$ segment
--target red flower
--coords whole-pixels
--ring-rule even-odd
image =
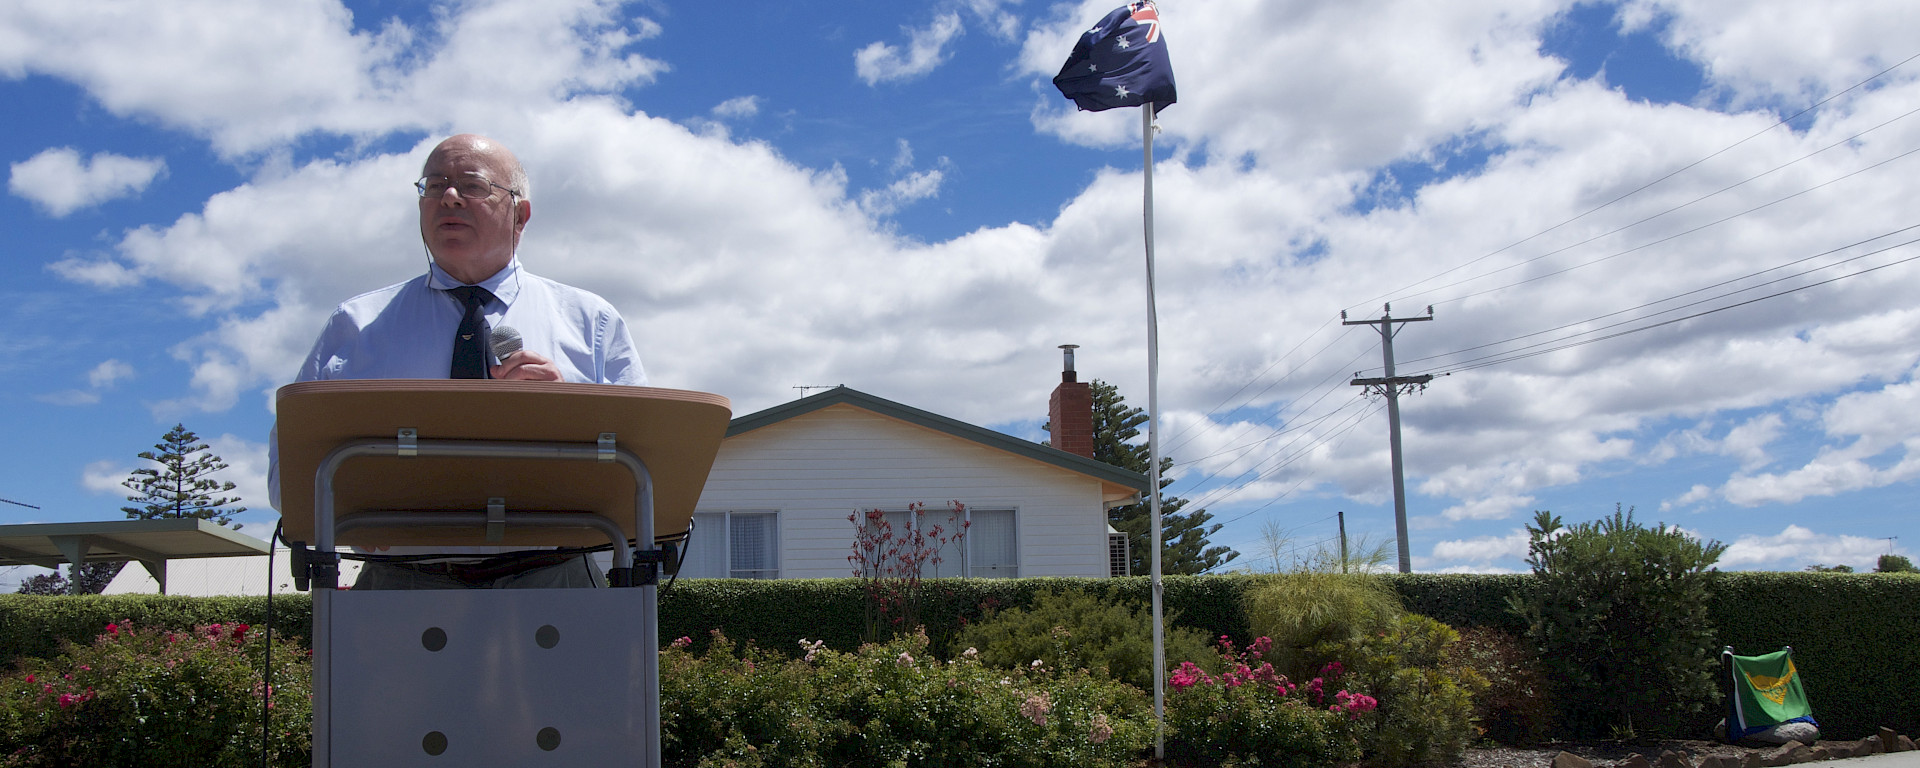
[[[105,628],[108,635],[119,636],[119,626],[115,623],[108,623]]]
[[[246,624],[234,624],[231,629],[231,636],[235,643],[240,643],[244,642],[246,634],[250,629],[250,625]]]

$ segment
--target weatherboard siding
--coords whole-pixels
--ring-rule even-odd
[[[780,571],[783,578],[843,577],[853,574],[848,561],[854,530],[847,517],[859,508],[901,509],[914,502],[925,502],[930,515],[944,516],[948,500],[958,500],[976,509],[1013,509],[1020,576],[1105,576],[1107,567],[1106,530],[1099,480],[852,406],[834,405],[725,439],[698,504],[701,512],[779,510]]]

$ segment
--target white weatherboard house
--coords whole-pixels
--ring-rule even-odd
[[[841,387],[733,420],[707,481],[679,576],[691,578],[834,578],[854,575],[849,560],[856,532],[848,516],[858,510],[883,509],[896,531],[905,530],[908,504],[925,502],[924,522],[946,522],[950,499],[965,504],[970,524],[960,546],[944,549],[941,563],[922,572],[928,576],[1019,577],[1125,575],[1125,539],[1107,526],[1106,509],[1134,502],[1148,487],[1146,476],[1091,459],[1091,398],[1069,369],[1054,397],[1051,419],[1056,449]]]

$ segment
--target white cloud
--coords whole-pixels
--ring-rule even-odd
[[[757,94],[732,98],[722,102],[711,110],[716,119],[733,120],[751,118],[759,113],[761,99]]]
[[[655,78],[665,65],[624,49],[661,32],[654,21],[620,18],[618,0],[554,0],[538,3],[484,0],[443,15],[432,29],[414,29],[392,21],[377,30],[355,29],[353,14],[337,0],[287,0],[270,3],[234,3],[223,0],[182,0],[161,4],[122,0],[87,4],[41,3],[8,4],[0,15],[0,76],[51,75],[79,83],[112,114],[149,120],[210,138],[218,151],[229,156],[252,156],[314,132],[369,139],[395,131],[443,132],[452,124],[485,126],[499,123],[499,104],[528,105],[571,94],[605,93]]]
[[[116,359],[109,359],[101,363],[88,372],[89,385],[96,390],[111,388],[123,379],[131,378],[134,374],[134,370],[131,365]]]
[[[1452,521],[1467,520],[1490,520],[1505,519],[1517,512],[1528,510],[1535,500],[1533,496],[1517,496],[1505,495],[1478,499],[1443,510],[1441,517]]]
[[[1659,507],[1660,511],[1664,512],[1683,507],[1694,505],[1712,498],[1716,495],[1714,488],[1701,484],[1696,484],[1683,494],[1673,499],[1663,501]]]
[[[1887,552],[1886,540],[1847,535],[1820,534],[1799,525],[1789,525],[1779,534],[1771,536],[1745,535],[1732,542],[1719,560],[1719,566],[1726,569],[1759,569],[1798,570],[1815,563],[1831,565],[1842,564],[1850,565],[1861,571],[1871,570],[1880,554]]]
[[[1848,441],[1823,448],[1818,455],[1801,467],[1779,473],[1739,474],[1729,479],[1721,491],[1728,501],[1744,506],[1791,503],[1813,496],[1829,496],[1856,490],[1883,487],[1920,478],[1920,382],[1910,378],[1902,383],[1888,385],[1878,390],[1851,393],[1838,398],[1822,414],[1828,438]]]
[[[134,370],[130,365],[116,359],[109,359],[99,364],[87,373],[88,389],[72,389],[34,396],[37,400],[51,404],[67,406],[89,405],[99,403],[103,393],[115,387],[119,381],[134,376]]]
[[[875,42],[855,52],[856,74],[870,86],[881,83],[914,78],[926,74],[944,62],[950,54],[945,48],[964,32],[964,26],[958,14],[949,12],[939,15],[925,28],[907,30],[911,40],[905,49],[883,42]]]
[[[969,13],[998,40],[1009,42],[1017,42],[1021,28],[1021,20],[1017,15],[1005,9],[1005,5],[1017,5],[1020,0],[967,0],[965,6]]]
[[[82,488],[96,494],[123,494],[127,491],[121,483],[130,476],[132,468],[111,460],[103,460],[87,464],[83,469],[80,481]]]
[[[1514,560],[1525,559],[1531,537],[1525,529],[1517,529],[1506,535],[1479,537],[1471,539],[1441,541],[1434,544],[1431,557],[1437,562],[1458,561],[1470,561],[1476,563],[1487,563],[1497,560]]]
[[[159,158],[134,158],[106,152],[96,153],[89,159],[83,159],[78,151],[69,146],[44,150],[25,161],[11,164],[8,186],[11,193],[30,201],[53,217],[63,217],[75,211],[115,199],[139,194],[165,170],[165,161]]]

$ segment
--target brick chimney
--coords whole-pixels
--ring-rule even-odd
[[[1049,406],[1050,440],[1053,447],[1088,458],[1094,457],[1094,445],[1091,386],[1078,381],[1074,367],[1074,350],[1078,345],[1060,345],[1064,353],[1064,367],[1061,382],[1052,393]]]

